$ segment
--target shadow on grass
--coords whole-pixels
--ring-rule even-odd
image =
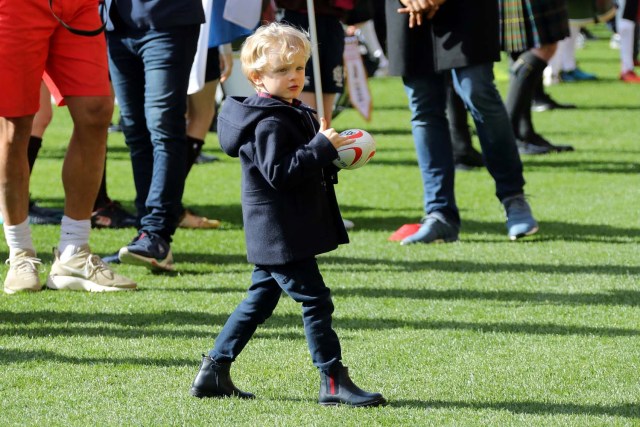
[[[640,417],[640,407],[636,404],[604,405],[590,404],[560,403],[538,402],[520,402],[516,401],[496,402],[475,402],[453,401],[429,400],[424,401],[414,400],[392,400],[388,405],[392,407],[402,407],[432,409],[461,409],[506,411],[517,414],[540,415],[575,415],[598,416],[610,416],[636,419]]]
[[[638,235],[639,229],[635,227],[619,227],[603,224],[581,224],[564,221],[546,221],[542,219],[540,223],[540,232],[524,241],[557,241],[615,243],[626,243],[635,244],[640,242]],[[341,205],[343,216],[352,220],[357,225],[353,232],[364,231],[388,231],[390,234],[404,224],[420,222],[419,212],[416,216],[405,216],[399,215],[391,216],[381,215],[376,217],[368,216],[359,216],[358,213],[365,211],[360,205],[352,212],[350,205]],[[474,220],[470,218],[465,218],[463,213],[461,232],[467,234],[483,234],[488,233],[500,235],[507,242],[505,226],[503,222]],[[461,242],[464,243],[464,236]]]
[[[509,263],[464,261],[456,260],[449,261],[441,260],[415,261],[347,257],[324,256],[320,259],[323,264],[335,265],[339,266],[344,265],[346,270],[352,273],[381,271],[389,273],[395,271],[411,272],[425,270],[472,274],[480,272],[499,273],[535,273],[558,274],[594,274],[627,276],[640,274],[640,266],[612,265],[595,265],[543,264],[538,263],[524,264],[520,262]]]
[[[640,106],[636,105],[623,104],[593,105],[585,105],[581,104],[577,107],[579,111],[629,111],[640,110]],[[614,79],[608,79],[611,80],[616,80]]]
[[[545,171],[568,172],[596,173],[615,174],[638,174],[640,171],[640,163],[631,161],[619,161],[615,160],[607,161],[596,161],[577,159],[573,160],[566,156],[571,156],[571,154],[564,154],[562,158],[555,154],[551,154],[541,159],[539,155],[537,158],[523,157],[526,172]],[[418,167],[417,159],[413,158],[396,158],[379,156],[374,159],[375,166],[388,167]],[[478,173],[487,174],[483,169],[478,168],[471,171],[465,171],[464,174],[473,173]],[[415,191],[420,191],[417,187]]]
[[[111,356],[105,357],[85,357],[65,356],[49,351],[13,350],[3,349],[0,352],[0,364],[21,363],[26,363],[44,360],[48,362],[59,363],[65,363],[77,365],[135,365],[155,367],[186,367],[191,366],[196,369],[200,361],[196,356],[192,359],[161,359],[148,357],[142,358],[131,357],[119,358]]]
[[[561,158],[555,157],[546,157],[543,159],[537,158],[525,163],[525,167],[528,172],[549,170],[560,171],[565,171],[591,173],[622,174],[632,174],[637,175],[640,171],[640,163],[631,161],[617,161],[613,160],[609,161],[572,160],[566,157]],[[636,155],[639,153],[633,153]]]
[[[210,328],[214,326],[222,326],[228,318],[228,314],[211,314],[181,311],[168,311],[157,313],[127,313],[117,314],[38,311],[25,313],[0,311],[0,336],[44,337],[69,336],[119,337],[140,339],[154,337],[177,338],[199,338],[206,337]],[[620,337],[640,337],[640,330],[631,328],[566,325],[557,323],[473,322],[446,320],[401,320],[394,318],[373,317],[369,318],[344,318],[335,315],[334,324],[337,329],[368,330],[382,330],[405,329],[441,331],[466,331],[474,333],[502,333],[507,334]],[[254,337],[269,339],[305,339],[300,314],[273,314]],[[295,326],[299,324],[299,332],[285,332],[273,329]],[[201,329],[188,328],[193,325]]]
[[[640,306],[640,291],[624,290],[615,290],[609,293],[575,293],[567,294],[543,292],[495,291],[482,291],[463,289],[408,289],[386,288],[333,288],[332,295],[343,297],[392,298],[404,298],[412,300],[442,300],[446,301],[471,300],[509,302],[518,302],[532,304],[579,306],[583,305],[604,306],[627,306],[636,307]]]
[[[605,293],[562,293],[540,292],[504,291],[484,291],[465,289],[429,289],[362,287],[349,287],[339,288],[331,286],[333,297],[393,298],[414,300],[455,301],[465,300],[479,301],[516,302],[530,304],[579,306],[617,306],[640,307],[640,291],[630,290],[615,290]],[[205,287],[200,286],[188,288],[181,286],[173,288],[152,285],[137,291],[147,293],[165,292],[188,293],[200,293],[209,295],[222,294],[245,293],[247,288],[242,285],[233,287],[226,287],[213,285]],[[248,272],[246,281],[248,286],[250,281]]]

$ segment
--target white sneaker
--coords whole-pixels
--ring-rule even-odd
[[[611,36],[610,40],[609,45],[611,49],[620,50],[621,46],[621,37],[619,34],[615,33]]]
[[[355,226],[354,222],[350,220],[346,219],[343,218],[343,223],[346,230],[350,230],[354,228]]]
[[[51,289],[64,290],[81,290],[93,292],[102,292],[135,290],[137,286],[135,282],[114,272],[104,263],[100,257],[91,253],[88,245],[83,245],[71,258],[64,262],[60,261],[60,253],[56,248],[54,251],[55,260],[51,268],[51,272],[48,278],[46,286]]]
[[[6,264],[11,265],[4,282],[4,292],[8,294],[13,294],[17,292],[33,292],[40,291],[42,287],[39,276],[39,270],[38,266],[42,264],[41,260],[36,258],[34,250],[18,250],[14,257],[6,260]]]

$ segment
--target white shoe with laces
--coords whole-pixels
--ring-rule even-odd
[[[34,251],[26,249],[25,250],[19,249],[13,258],[6,260],[6,264],[10,265],[7,275],[4,282],[4,292],[8,294],[13,294],[19,292],[36,292],[42,290],[42,285],[39,276],[39,268],[42,264],[41,260],[37,258]]]
[[[51,289],[62,290],[75,290],[95,292],[105,292],[135,290],[137,286],[135,282],[114,272],[104,263],[100,257],[91,253],[88,245],[83,245],[79,249],[73,256],[64,262],[60,260],[60,253],[56,248],[54,251],[55,260],[51,268],[50,274],[48,278],[46,286]]]

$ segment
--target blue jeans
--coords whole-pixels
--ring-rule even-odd
[[[412,113],[412,132],[424,188],[424,209],[427,214],[437,211],[442,213],[451,223],[460,224],[460,218],[454,195],[454,179],[455,171],[451,141],[446,114],[446,82],[443,74],[432,73],[419,77],[404,77],[403,80]],[[523,169],[506,109],[494,83],[493,62],[451,70],[455,90],[461,97],[474,120],[487,169],[496,182],[496,196],[501,200],[512,195],[523,193],[524,182]]]
[[[136,191],[135,203],[141,223],[141,230],[158,234],[169,243],[176,229],[183,208],[181,203],[185,184],[187,159],[186,124],[185,120],[188,80],[196,49],[199,25],[170,28],[165,30],[145,30],[121,29],[107,33],[110,71],[121,114],[121,125],[130,154]]]
[[[337,362],[341,361],[341,349],[338,337],[332,327],[332,314],[334,310],[329,288],[327,288],[319,271],[317,261],[314,258],[278,266],[255,266],[252,276],[252,284],[249,289],[247,297],[241,302],[230,316],[216,340],[214,348],[208,353],[215,362],[233,362],[243,349],[259,325],[270,317],[279,301],[283,290],[295,301],[302,305],[304,329],[313,364],[322,371],[327,371]]]

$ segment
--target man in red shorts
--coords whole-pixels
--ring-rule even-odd
[[[5,237],[10,250],[9,261],[10,266],[4,285],[5,292],[11,294],[22,291],[37,291],[41,289],[37,266],[42,263],[36,256],[27,219],[29,198],[29,170],[27,150],[34,115],[39,107],[40,82],[44,75],[46,81],[55,85],[69,109],[74,127],[62,170],[62,179],[65,191],[65,214],[62,220],[60,241],[47,282],[48,288],[95,291],[135,290],[135,282],[114,273],[96,256],[89,251],[88,240],[91,226],[90,218],[102,175],[108,126],[113,110],[108,77],[105,37],[101,35],[91,37],[72,33],[64,26],[85,30],[100,28],[97,0],[2,0],[0,4],[0,109],[0,207],[4,221]]]

